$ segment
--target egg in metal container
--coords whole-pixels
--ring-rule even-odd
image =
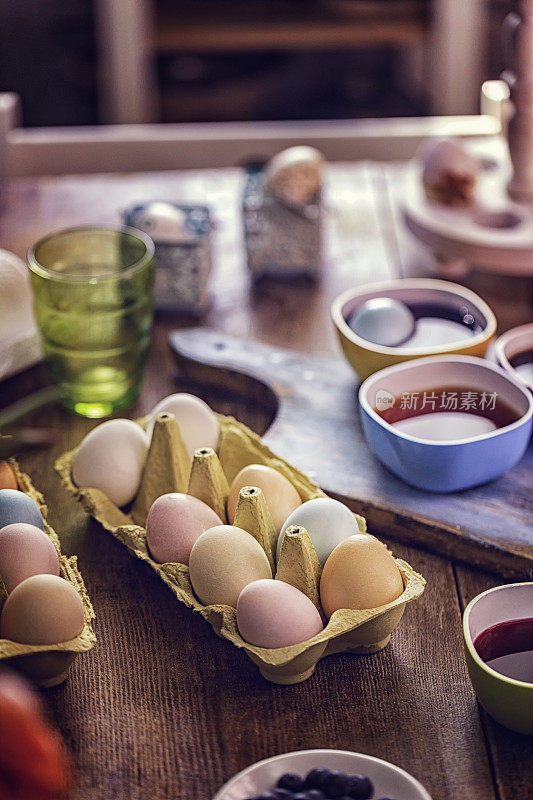
[[[92,430],[83,440],[75,457],[72,470],[73,481],[78,487],[100,489],[117,506],[122,507],[131,502],[137,494],[140,484],[149,444],[148,437],[138,423],[125,419],[115,419],[104,422]]]
[[[0,576],[8,594],[25,579],[38,574],[48,574],[59,576],[60,572],[59,560],[56,549],[51,540],[42,529],[28,523],[13,523],[0,529]]]
[[[297,491],[290,481],[282,474],[273,468],[258,464],[250,464],[242,469],[236,476],[231,485],[227,503],[228,521],[233,523],[241,489],[247,486],[260,488],[263,493],[277,533],[279,533],[284,522],[294,509],[301,505],[301,499]]]
[[[253,581],[263,578],[272,578],[272,572],[265,552],[256,540],[247,532],[237,527],[229,525],[219,525],[208,530],[201,535],[192,547],[189,563],[191,583],[198,598],[205,605],[216,605],[223,604],[236,608],[239,596],[244,587]]]
[[[392,555],[384,544],[370,534],[357,534],[346,539],[335,547],[324,566],[320,582],[320,596],[323,609],[328,618],[338,609],[355,609],[360,610],[377,608],[397,599],[404,591],[403,579]]]
[[[189,455],[192,460],[195,450],[202,448],[211,448],[217,451],[220,432],[217,417],[206,402],[195,396],[187,393],[177,393],[162,399],[152,410],[147,428],[148,437],[151,437],[156,417],[160,413],[164,412],[173,414],[179,426],[181,435]]]
[[[320,563],[323,567],[332,550],[346,538],[359,533],[359,528],[355,517],[348,507],[336,500],[326,497],[322,497],[309,500],[301,505],[285,520],[278,540],[276,558],[279,562],[285,530],[291,526],[298,526],[306,529],[308,533]]]
[[[26,494],[16,489],[5,488],[0,490],[0,529],[13,523],[23,522],[37,527],[44,531],[44,524],[41,512],[36,502]]]
[[[68,641],[77,637],[82,631],[84,624],[84,608],[81,598],[72,584],[60,577],[40,574],[28,578],[16,586],[6,599],[0,620],[0,637],[19,643],[33,645],[55,644]]]
[[[279,580],[261,579],[248,584],[240,593],[237,604],[237,623],[241,636],[246,642],[261,647],[272,649],[294,645],[311,639],[323,629],[322,620],[317,609],[308,597],[292,585]]]
[[[206,530],[224,524],[218,516],[208,505],[195,497],[185,494],[176,492],[163,495],[156,499],[149,511],[146,524],[147,545],[154,560],[160,563],[179,563],[188,565],[192,547],[196,541]]]

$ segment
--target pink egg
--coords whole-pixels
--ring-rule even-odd
[[[12,523],[0,529],[0,576],[9,594],[17,585],[27,578],[39,574],[48,574],[59,576],[60,570],[57,552],[53,543],[43,530],[31,524],[25,523]]]
[[[174,562],[188,565],[191,549],[196,541],[202,533],[212,527],[221,525],[222,521],[218,516],[207,504],[192,496],[180,493],[168,493],[158,498],[152,505],[148,514],[146,525],[147,544],[153,559],[160,563]]]
[[[237,604],[237,624],[242,638],[250,644],[271,649],[289,646],[303,642],[313,637],[323,629],[322,621],[318,611],[310,599],[295,587],[280,580],[261,579],[248,584],[240,593]]]

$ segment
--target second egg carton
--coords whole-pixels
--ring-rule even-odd
[[[101,490],[78,488],[72,480],[72,469],[77,449],[64,453],[56,463],[56,468],[69,492],[81,501],[85,509],[136,556],[150,565],[181,601],[204,617],[218,634],[246,652],[265,678],[278,684],[294,684],[309,678],[321,658],[336,652],[373,653],[386,646],[408,603],[422,594],[426,582],[406,561],[395,559],[404,583],[404,591],[396,600],[377,608],[361,610],[341,609],[333,614],[322,631],[310,640],[284,648],[268,649],[249,644],[239,635],[235,609],[226,605],[202,605],[194,593],[187,565],[172,563],[161,564],[153,560],[147,547],[145,523],[149,508],[156,498],[168,492],[186,492],[205,502],[225,521],[225,506],[230,484],[241,469],[250,464],[263,464],[280,472],[294,485],[303,502],[325,495],[319,487],[302,472],[274,454],[248,427],[230,417],[217,414],[220,431],[218,454],[207,448],[197,450],[191,465],[176,421],[172,415],[164,413],[157,416],[139,491],[129,511],[125,512],[112,503]],[[265,550],[275,576],[303,591],[317,607],[325,621],[319,598],[321,568],[308,534],[303,528],[293,528],[286,534],[276,571],[274,563],[277,537],[261,490],[249,487],[241,490],[234,523],[252,534]],[[366,533],[366,523],[363,517],[355,515],[360,531]]]
[[[34,486],[29,476],[21,470],[16,461],[11,459],[9,463],[17,481],[18,490],[29,496],[38,506],[43,518],[44,531],[51,540],[58,554],[61,576],[71,584],[77,591],[83,604],[84,612],[84,626],[77,638],[64,642],[40,645],[32,645],[16,642],[6,639],[0,639],[0,661],[21,670],[39,686],[45,688],[53,687],[65,680],[71,665],[78,654],[92,649],[96,642],[96,638],[93,628],[94,612],[82,577],[78,569],[76,556],[66,556],[62,554],[58,536],[47,520],[47,508],[43,496]],[[7,596],[4,586],[0,578],[0,612]]]

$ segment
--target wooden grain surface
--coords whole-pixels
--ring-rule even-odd
[[[266,683],[247,657],[218,638],[204,622],[178,603],[153,573],[87,517],[61,487],[51,465],[58,453],[76,443],[93,425],[52,406],[30,417],[27,424],[52,426],[61,440],[55,449],[22,457],[21,462],[47,496],[51,519],[67,554],[76,553],[96,612],[97,648],[77,660],[67,683],[44,694],[51,716],[66,736],[78,779],[77,800],[168,798],[208,800],[225,780],[252,761],[288,750],[309,747],[339,747],[370,753],[397,763],[418,777],[436,800],[527,800],[533,796],[533,739],[511,734],[480,713],[466,674],[461,641],[461,610],[471,597],[499,581],[491,576],[405,544],[391,543],[395,554],[405,558],[426,577],[429,585],[421,600],[409,607],[388,648],[363,659],[340,654],[321,661],[313,678],[295,687],[280,687]],[[67,224],[116,220],[119,209],[133,201],[154,198],[198,201],[209,197],[218,220],[213,302],[205,327],[322,357],[338,353],[329,321],[329,302],[336,294],[356,282],[395,274],[411,258],[396,234],[389,199],[398,187],[399,173],[371,164],[337,166],[330,173],[327,266],[320,286],[267,283],[252,288],[245,273],[237,211],[243,176],[236,170],[226,172],[25,180],[12,185],[0,223],[1,244],[22,254],[36,236]],[[187,323],[168,314],[157,318],[142,396],[130,415],[145,413],[163,396],[182,387],[166,340],[171,331]],[[261,433],[272,420],[272,398],[239,397],[219,386],[203,394],[218,412],[232,413]],[[501,317],[518,325],[531,310],[531,285],[508,280],[498,292],[495,277],[472,276],[469,282],[502,302]],[[0,407],[46,381],[42,366],[0,384]],[[412,264],[420,268],[420,254],[415,249]],[[504,294],[518,298],[516,307]]]

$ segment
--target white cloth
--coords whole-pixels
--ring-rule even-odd
[[[0,250],[0,379],[5,378],[34,364],[42,358],[41,340],[35,320],[33,309],[33,301],[27,265],[10,251]]]

